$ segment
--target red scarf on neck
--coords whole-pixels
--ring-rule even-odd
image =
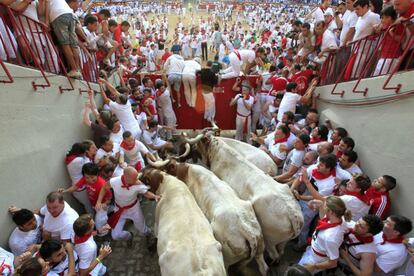
[[[340,144],[340,140],[336,141],[332,141],[331,144],[335,146]]]
[[[160,97],[163,93],[164,92],[161,92],[158,88],[156,91],[156,98]]]
[[[358,192],[351,192],[347,190],[346,190],[345,194],[348,195],[356,197],[367,205],[371,205],[370,204],[369,198],[364,194],[366,193],[362,194]]]
[[[125,178],[123,174],[121,177],[121,181],[122,183],[121,188],[127,188],[125,189],[129,190],[130,186],[126,185]]]
[[[325,12],[325,8],[321,5],[319,8],[321,9],[324,14]]]
[[[135,142],[132,146],[130,146],[124,141],[122,141],[120,145],[122,148],[128,151],[132,150],[135,146]]]
[[[353,234],[359,242],[364,243],[362,244],[367,244],[373,242],[373,237],[372,235],[367,237],[363,237],[356,234],[354,229],[350,228],[349,231],[349,233]],[[350,240],[349,237],[346,239]]]
[[[76,158],[79,156],[73,154],[72,155],[66,156],[64,162],[65,160],[65,164],[68,165]]]
[[[331,176],[336,176],[336,169],[334,168],[331,170],[329,174],[323,174],[319,172],[318,172],[317,168],[316,168],[312,170],[312,175],[315,179],[320,180],[322,180],[327,178]]]
[[[338,226],[342,224],[342,220],[341,218],[340,222],[334,223],[330,223],[328,218],[326,217],[323,218],[319,220],[317,225],[316,228],[317,231],[325,230],[331,228]]]
[[[325,141],[321,139],[323,138],[319,138],[311,137],[310,142],[309,144],[313,144],[321,142]]]
[[[389,243],[398,244],[402,243],[405,238],[403,237],[405,236],[400,236],[394,239],[387,239],[384,233],[383,232],[382,239],[383,237],[383,242],[380,244],[383,245],[387,242]]]
[[[340,158],[342,156],[343,152],[338,150],[337,149],[336,156],[338,158]]]
[[[81,244],[87,241],[92,235],[92,233],[89,234],[82,237],[76,236],[76,234],[74,238],[74,242],[75,246],[77,244]]]
[[[286,138],[279,139],[275,139],[274,141],[274,145],[278,144],[279,143],[283,143],[288,141],[288,137],[284,137]]]

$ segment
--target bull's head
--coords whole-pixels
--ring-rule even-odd
[[[145,168],[140,175],[140,180],[144,183],[150,186],[150,191],[154,193],[155,194],[163,180],[163,176],[159,170],[151,168]]]

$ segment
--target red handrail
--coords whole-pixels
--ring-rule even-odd
[[[8,80],[0,80],[0,83],[13,83],[14,81],[14,80],[5,64],[4,63],[2,59],[0,59],[0,65],[3,69],[5,73],[8,78]]]
[[[38,68],[42,76],[45,81],[45,84],[37,84],[34,80],[32,83],[33,88],[35,91],[39,87],[45,88],[46,87],[50,87],[51,85],[43,69],[40,65],[33,51],[30,46],[30,44],[27,39],[19,25],[17,23],[15,19],[14,14],[10,8],[4,5],[0,5],[2,7],[5,9],[10,21],[16,37],[21,37],[23,41],[21,47],[22,47],[28,50],[33,63],[34,63],[36,68]],[[4,23],[6,27],[6,28],[9,41],[12,43],[13,50],[15,51],[16,56],[18,56],[19,52],[15,49],[12,37],[9,28],[7,28],[7,25],[5,21]],[[26,64],[29,64],[29,61],[27,59],[26,53],[25,52],[24,56],[26,60]]]
[[[385,32],[367,37],[351,43],[352,50],[352,54],[355,55],[356,62],[352,64],[352,57],[348,60],[338,76],[334,76],[336,66],[341,55],[341,50],[336,53],[331,53],[323,65],[321,73],[321,80],[320,85],[328,85],[336,82],[331,92],[332,95],[339,95],[343,98],[345,91],[337,92],[335,90],[340,82],[352,80],[358,80],[352,90],[352,93],[360,93],[366,96],[368,92],[368,87],[362,90],[358,89],[362,79],[386,74],[390,74],[385,82],[383,86],[383,90],[394,90],[397,94],[403,85],[399,84],[394,87],[388,87],[389,82],[399,70],[412,70],[408,67],[414,58],[414,36],[408,37],[409,40],[402,54],[394,60],[387,61],[387,58],[383,58],[378,55],[386,42],[385,36],[398,25],[390,28]],[[345,71],[352,69],[352,72],[349,78],[344,78]],[[400,24],[404,27],[404,35],[406,32],[408,20]],[[398,55],[401,48],[395,48],[395,54]],[[403,62],[407,62],[406,68],[400,68]],[[382,63],[378,63],[380,59],[384,59]],[[378,62],[377,67],[374,68],[375,62]],[[334,58],[336,55],[337,59]]]

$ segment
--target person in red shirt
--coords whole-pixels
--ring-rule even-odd
[[[386,219],[391,207],[391,204],[389,195],[389,191],[396,187],[396,179],[393,177],[388,175],[384,175],[373,181],[371,187],[367,190],[366,195],[370,201],[371,207],[369,213],[376,215],[382,219],[382,221]]]
[[[113,33],[113,38],[119,45],[119,51],[121,55],[123,54],[124,46],[124,44],[122,40],[122,33],[128,33],[130,27],[130,23],[128,21],[124,21],[119,25],[118,25]]]
[[[163,67],[164,64],[168,58],[172,55],[169,49],[170,48],[165,48],[165,52],[162,56],[161,59],[161,66]]]
[[[287,78],[289,74],[289,70],[283,70],[282,75],[283,76],[278,76],[276,75],[266,81],[266,84],[272,84],[272,87],[269,93],[269,95],[274,96],[278,93],[284,93],[286,89],[288,82]]]
[[[80,187],[85,186],[87,190],[88,196],[92,206],[95,206],[100,192],[107,182],[97,174],[99,174],[99,169],[97,165],[93,163],[86,163],[82,168],[82,172],[83,176],[76,184],[67,189],[60,188],[57,192],[68,193],[72,193]],[[107,209],[97,210],[95,218],[97,231],[104,235],[107,231],[106,227],[108,218],[107,213],[113,210],[109,207],[105,208]],[[111,191],[107,190],[102,201],[107,207],[111,203],[112,195]]]
[[[82,168],[82,173],[83,177],[74,185],[67,189],[62,188],[57,191],[64,193],[71,193],[75,191],[79,188],[85,186],[87,190],[89,199],[92,205],[95,206],[101,188],[105,186],[105,180],[98,175],[99,169],[97,165],[92,163],[86,163]],[[112,195],[109,190],[104,197],[104,202],[107,203],[111,202]]]

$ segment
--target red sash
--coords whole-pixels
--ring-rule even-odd
[[[313,252],[317,255],[321,257],[327,257],[327,255],[323,253],[317,251],[312,247]]]
[[[240,53],[236,50],[234,52],[239,60],[241,61],[241,57]]]
[[[119,209],[108,218],[108,224],[112,227],[110,228],[114,228],[117,224],[123,212],[127,210],[128,209],[132,208],[138,201],[138,199],[137,199],[131,204],[123,207],[119,206],[115,201],[115,204],[118,208]]]
[[[243,115],[238,112],[236,112],[238,116],[244,117],[245,119],[243,130],[243,134],[248,134],[248,120],[251,115],[250,114],[247,116]]]

